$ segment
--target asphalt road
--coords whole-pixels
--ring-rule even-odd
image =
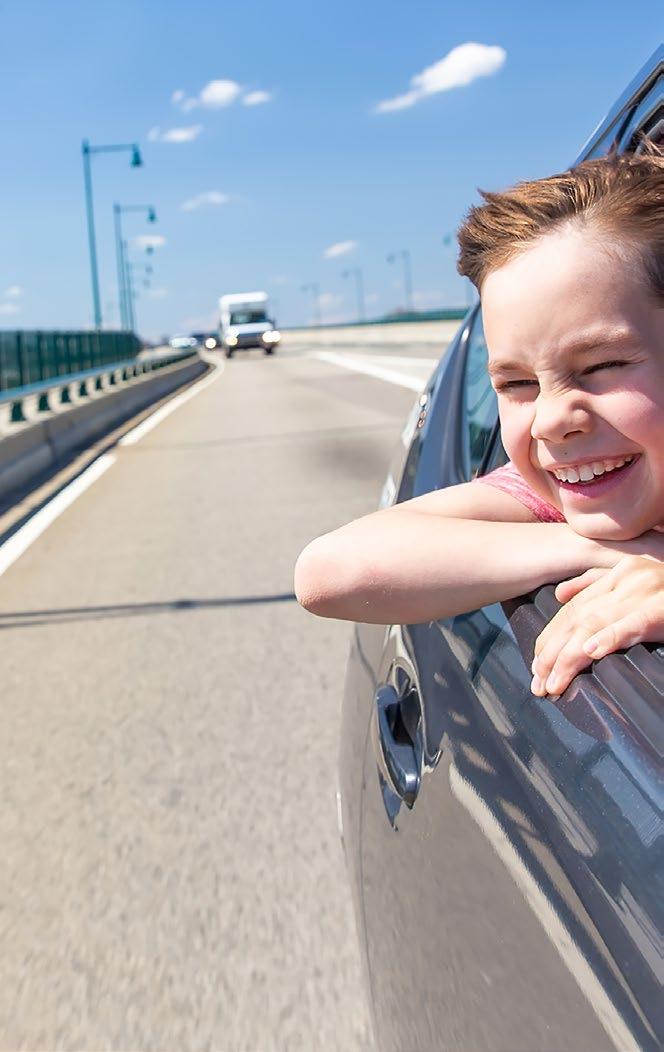
[[[216,379],[134,445],[116,447],[116,462],[56,520],[0,578],[0,624],[3,646],[3,713],[0,832],[0,1042],[2,1049],[197,1050],[358,1050],[372,1047],[351,904],[336,822],[335,789],[339,716],[349,626],[310,617],[292,599],[292,568],[298,552],[310,538],[375,507],[392,450],[415,395],[434,365],[421,350],[343,348],[356,370],[294,350],[267,360],[252,351],[224,364]],[[355,371],[367,361],[392,378]]]

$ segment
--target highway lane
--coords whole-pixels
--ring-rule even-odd
[[[292,569],[297,553],[310,537],[374,508],[391,453],[415,395],[410,388],[310,356],[305,348],[268,359],[249,353],[226,363],[219,378],[133,445],[117,446],[115,463],[0,577],[0,619],[3,647],[2,809],[0,831],[4,862],[0,883],[0,1040],[2,1049],[354,1050],[371,1048],[349,892],[336,826],[335,789],[340,700],[349,631],[347,625],[311,618],[292,599]],[[433,363],[394,363],[393,371],[426,377]],[[367,350],[349,348],[356,364]]]

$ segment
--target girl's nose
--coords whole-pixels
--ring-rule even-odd
[[[535,409],[531,432],[532,438],[552,442],[560,442],[574,435],[587,433],[591,427],[591,416],[587,409],[577,401],[573,393],[568,394],[570,395],[540,392],[535,402]]]

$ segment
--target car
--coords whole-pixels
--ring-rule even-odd
[[[354,625],[343,701],[338,795],[339,819],[351,883],[366,984],[378,1047],[385,1052],[605,1052],[609,1049],[660,1051],[664,1046],[664,867],[662,764],[664,753],[664,647],[644,644],[605,658],[575,678],[557,705],[529,692],[534,641],[558,608],[551,585],[525,597],[424,625]],[[383,490],[383,506],[469,480],[505,463],[494,393],[489,382],[481,309],[472,308],[414,407]],[[643,133],[661,142],[664,125],[664,47],[659,48],[590,138],[577,160],[638,148]]]
[[[169,346],[174,349],[179,350],[185,350],[197,348],[198,342],[196,336],[188,334],[190,335],[175,335],[169,339]]]

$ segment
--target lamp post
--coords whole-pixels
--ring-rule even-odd
[[[341,274],[344,279],[354,276],[356,285],[358,320],[362,322],[365,320],[364,295],[362,269],[358,266],[345,269]]]
[[[403,263],[404,279],[405,307],[407,311],[413,311],[412,281],[410,251],[405,249],[390,253],[387,257],[387,262],[391,264],[395,262],[397,257],[401,257]]]
[[[311,282],[301,286],[301,292],[304,293],[311,292],[313,297],[314,317],[314,323],[317,327],[321,325],[320,292],[320,284],[316,282]]]
[[[126,244],[123,239],[122,226],[122,213],[139,211],[147,213],[147,221],[153,223],[157,221],[156,209],[151,205],[130,205],[124,206],[114,203],[113,208],[116,245],[116,259],[118,278],[118,292],[122,322],[123,327],[130,328],[130,317],[132,313],[128,291],[126,256]]]
[[[92,146],[86,138],[82,143],[82,150],[88,234],[95,329],[100,329],[102,325],[102,319],[97,260],[91,168],[91,156],[97,153],[106,152],[131,151],[131,167],[140,167],[143,162],[137,144],[116,144]]]
[[[466,307],[469,309],[472,304],[472,293],[473,287],[471,282],[466,278],[462,278],[464,289],[466,303]],[[455,246],[455,239],[453,234],[448,232],[442,238],[442,245],[447,248]]]

